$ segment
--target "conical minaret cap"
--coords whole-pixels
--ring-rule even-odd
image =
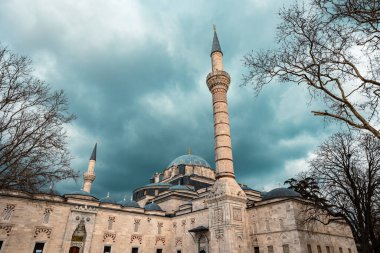
[[[92,160],[96,161],[96,156],[97,146],[97,142],[94,147],[91,155],[90,160]]]
[[[215,52],[219,52],[223,54],[222,50],[220,46],[220,45],[216,31],[215,26],[214,27],[214,33],[213,42],[212,46],[211,55]]]

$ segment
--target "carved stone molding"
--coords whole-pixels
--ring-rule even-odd
[[[223,221],[223,210],[219,208],[220,209],[215,209],[214,212],[214,223],[222,223]]]
[[[134,224],[140,224],[141,219],[134,219]]]
[[[222,229],[219,229],[215,230],[215,236],[217,240],[223,240],[224,236],[224,233]]]
[[[242,210],[239,208],[233,208],[233,219],[236,221],[242,221]]]
[[[138,240],[140,245],[141,243],[142,245],[142,239],[143,239],[142,235],[131,235],[131,239],[130,242],[131,244],[134,240]]]
[[[156,245],[161,241],[164,246],[165,244],[165,237],[161,236],[156,236],[155,242],[155,246]]]
[[[177,223],[175,222],[173,222],[173,228],[176,228],[177,227]]]
[[[51,228],[43,227],[36,227],[35,229],[34,236],[35,238],[41,234],[42,233],[46,234],[48,239],[49,238],[51,237],[52,230]]]
[[[195,222],[195,218],[191,218],[191,224],[194,224]]]
[[[12,225],[6,224],[0,224],[0,230],[6,231],[5,232],[8,237],[9,236],[12,229]]]
[[[177,237],[175,240],[175,246],[182,246],[182,237]]]
[[[13,204],[7,204],[3,211],[2,215],[2,219],[6,221],[9,220],[10,220],[10,218],[15,209],[15,205]]]
[[[186,226],[186,220],[182,220],[182,226]]]
[[[75,211],[88,212],[95,213],[97,212],[97,208],[93,206],[83,205],[77,205],[73,207],[72,210]]]
[[[103,239],[103,241],[104,243],[106,239],[111,238],[114,243],[116,239],[116,233],[104,232]]]

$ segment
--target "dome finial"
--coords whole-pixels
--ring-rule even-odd
[[[107,198],[111,197],[110,196],[109,192],[107,192]]]
[[[191,155],[191,150],[189,146],[188,151],[188,155]]]

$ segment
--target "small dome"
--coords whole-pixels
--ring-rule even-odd
[[[118,204],[117,201],[113,199],[113,198],[108,195],[107,196],[100,199],[99,201],[103,203],[105,203]]]
[[[173,191],[177,190],[181,190],[194,191],[194,188],[190,186],[182,185],[176,185],[172,186],[168,189]]]
[[[129,200],[125,199],[123,200],[118,202],[118,204],[122,205],[123,207],[127,207],[140,208],[139,204],[135,201],[133,200]]]
[[[276,188],[268,192],[264,195],[262,200],[267,200],[277,198],[290,198],[301,197],[301,195],[297,192],[293,190],[286,188]]]
[[[187,154],[189,155],[183,155],[176,158],[169,164],[168,168],[172,166],[183,165],[195,165],[202,166],[206,167],[211,168],[211,167],[206,160],[199,156],[195,155]]]
[[[163,211],[159,205],[153,202],[146,204],[144,208],[145,210],[150,211]]]

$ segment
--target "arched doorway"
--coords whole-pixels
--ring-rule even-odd
[[[84,245],[86,237],[86,231],[84,221],[84,219],[82,219],[79,223],[77,227],[73,233],[71,240],[71,243],[69,253],[82,253],[84,248]]]
[[[208,238],[203,234],[199,237],[198,244],[198,252],[201,253],[208,253]]]

